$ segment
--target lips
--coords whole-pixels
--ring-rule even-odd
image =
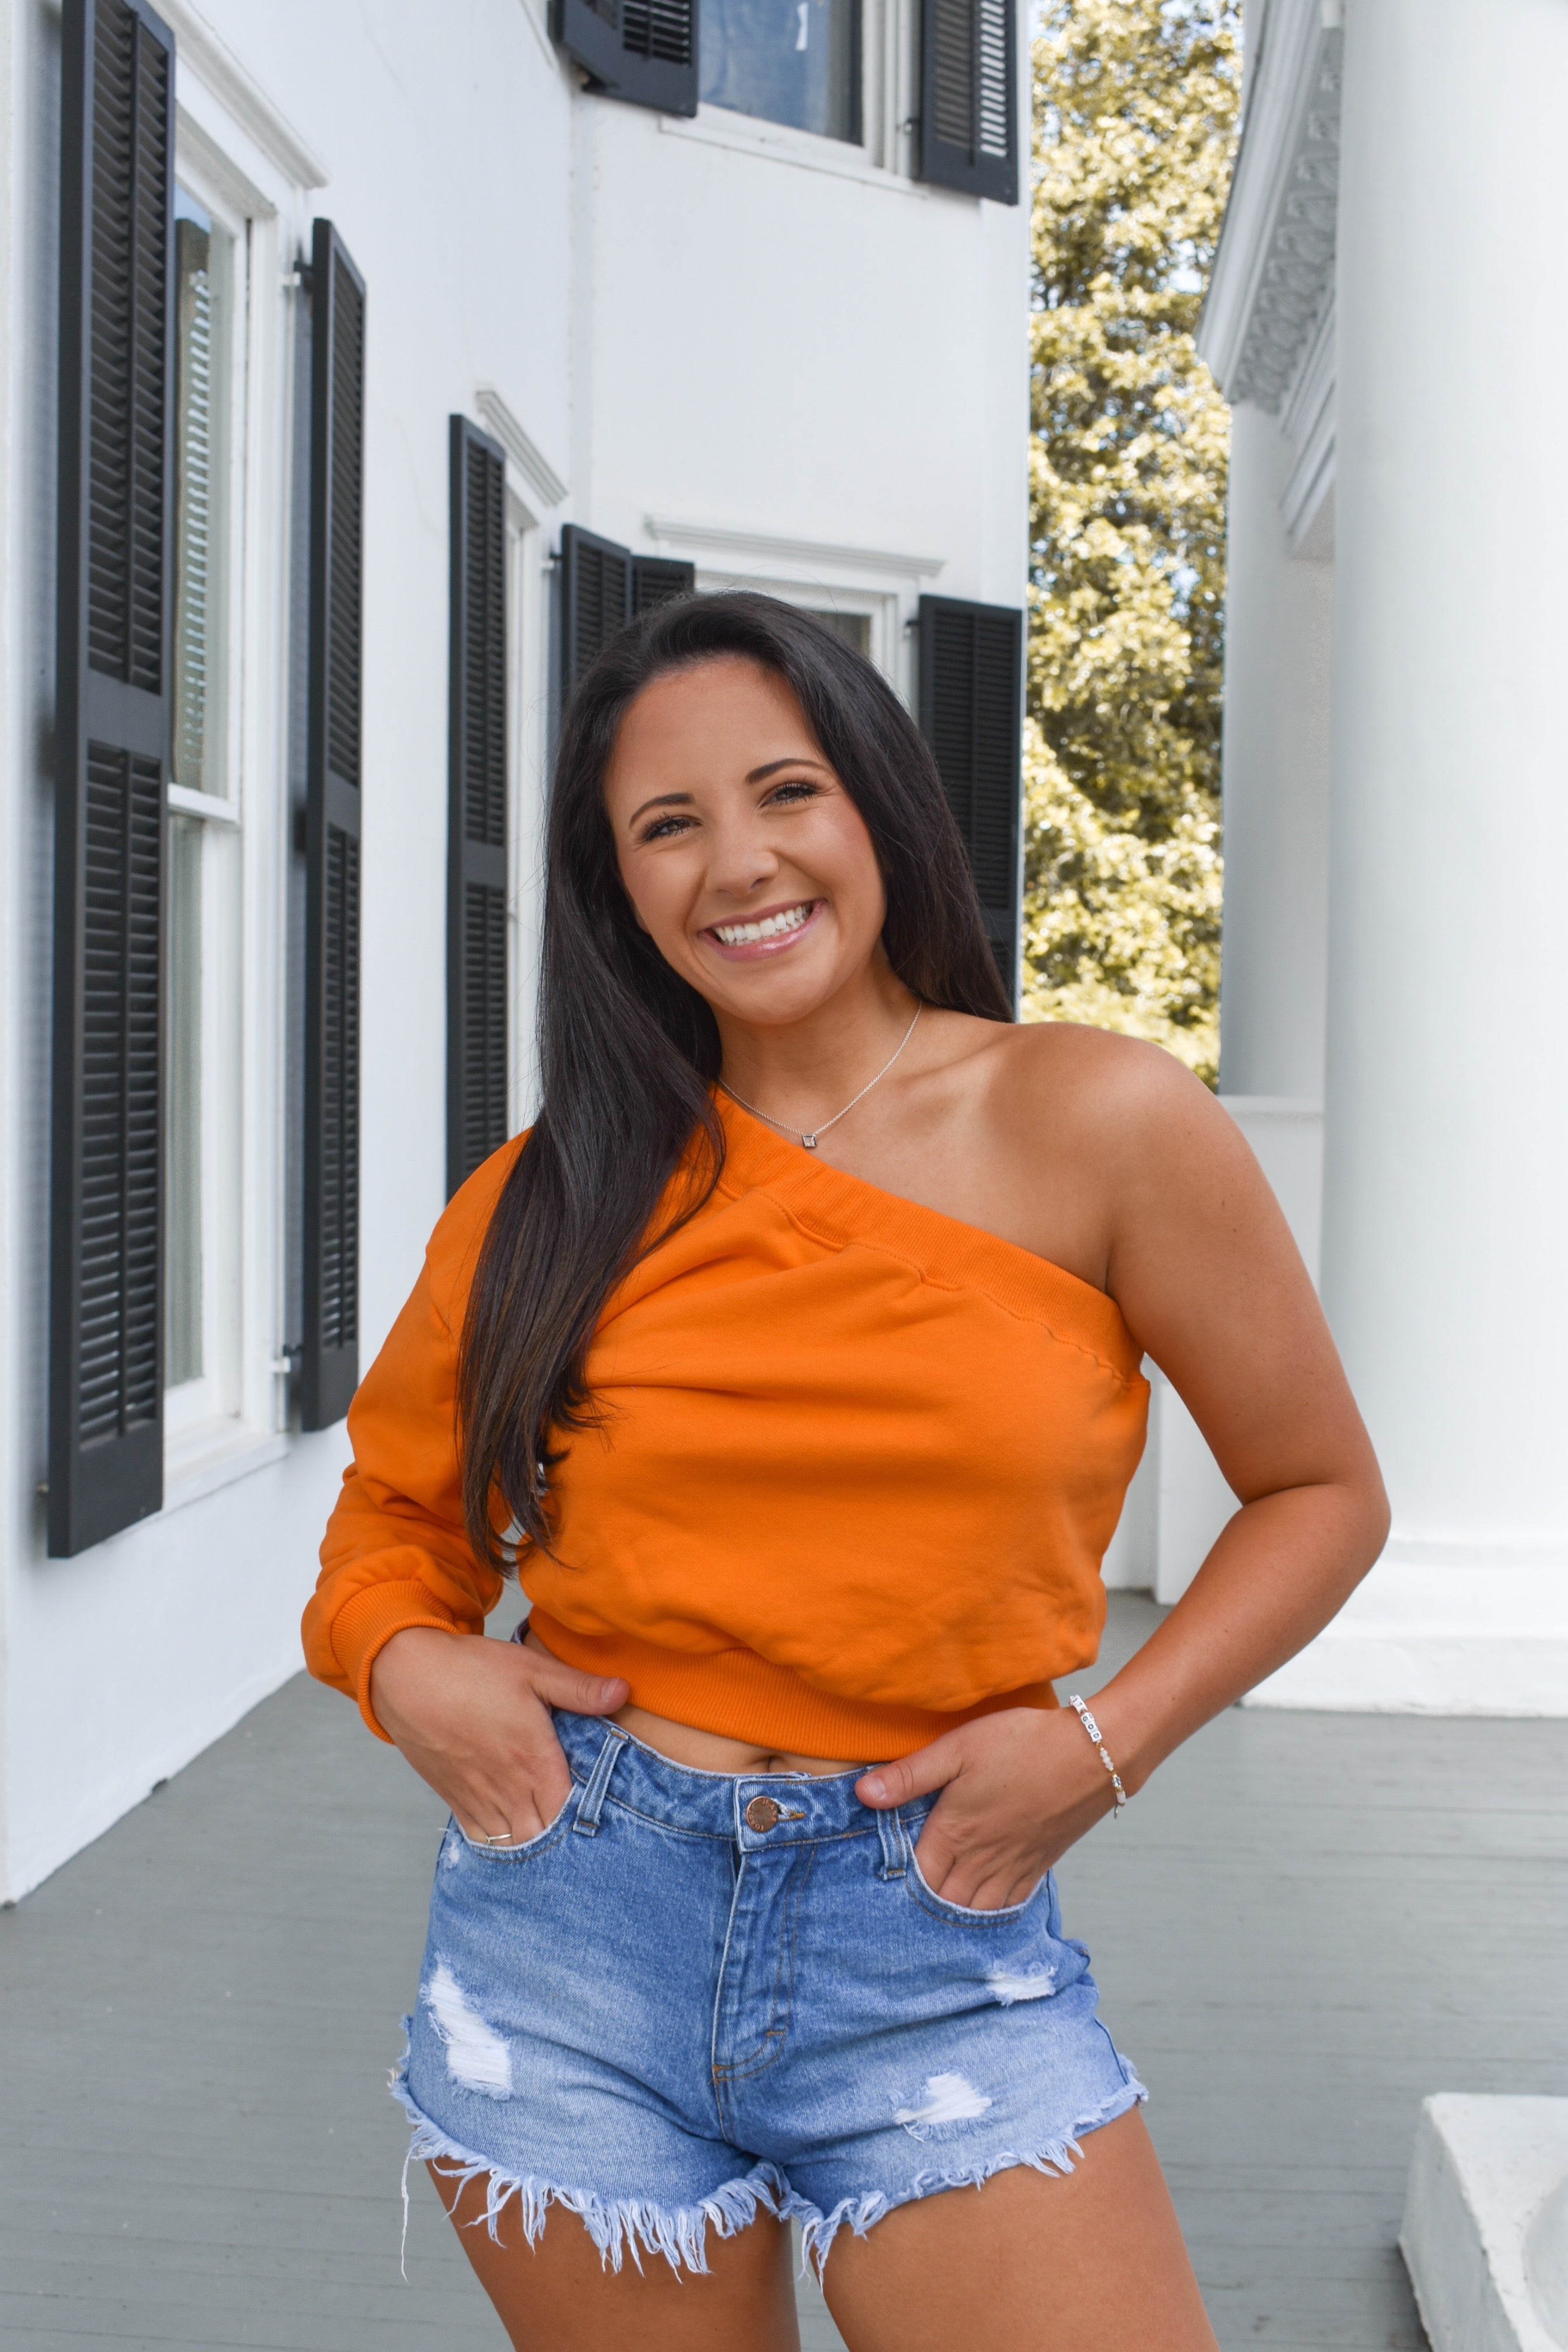
[[[744,919],[709,926],[702,935],[724,960],[751,961],[769,958],[789,950],[814,929],[824,909],[825,901],[808,898],[786,903]]]

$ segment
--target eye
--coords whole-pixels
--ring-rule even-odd
[[[671,838],[687,829],[690,820],[676,815],[668,815],[654,821],[638,835],[640,845],[646,845],[659,839]]]
[[[774,788],[764,804],[788,805],[810,800],[819,796],[821,788],[814,782],[805,779],[787,780]]]

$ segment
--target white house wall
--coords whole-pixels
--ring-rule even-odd
[[[1020,291],[1020,210],[982,205],[887,173],[842,177],[828,142],[797,137],[759,149],[731,144],[731,116],[707,107],[692,125],[633,108],[591,105],[579,110],[579,162],[595,185],[591,257],[580,278],[574,322],[592,352],[579,427],[595,526],[633,544],[647,543],[649,520],[686,525],[690,536],[668,549],[758,579],[781,573],[798,588],[897,590],[909,615],[921,588],[1017,604],[1024,594],[1026,544],[1020,459],[1027,436],[1027,314]],[[932,558],[930,572],[889,562],[899,558]],[[731,544],[703,537],[704,524],[731,535]],[[900,647],[900,684],[913,676]]]
[[[264,419],[283,496],[289,439],[291,275],[317,213],[334,220],[368,283],[360,1360],[368,1361],[407,1290],[444,1197],[448,415],[464,411],[504,441],[519,539],[518,1116],[525,1116],[539,796],[546,744],[549,559],[563,520],[697,561],[703,584],[735,576],[871,615],[875,653],[906,693],[913,682],[906,625],[921,589],[1020,604],[1026,544],[1026,207],[1002,208],[882,176],[863,154],[708,110],[690,127],[582,94],[528,0],[349,7],[345,0],[171,0],[184,134],[225,157],[259,201],[257,290],[279,383]],[[0,580],[5,787],[0,821],[0,1255],[8,1305],[0,1376],[4,1562],[0,1610],[0,1895],[16,1896],[107,1825],[299,1665],[298,1620],[345,1450],[342,1430],[289,1437],[274,1360],[281,1338],[281,837],[286,543],[255,579],[246,944],[252,988],[246,1051],[247,1389],[230,1454],[173,1486],[170,1508],[73,1560],[46,1559],[42,1517],[46,1380],[58,14],[46,0],[3,0],[0,28],[6,153],[0,186],[5,356],[0,398],[5,559]],[[912,94],[878,86],[874,152],[905,153]],[[883,19],[879,57],[910,68],[909,18]]]

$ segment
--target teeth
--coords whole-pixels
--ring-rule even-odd
[[[809,919],[814,902],[807,902],[757,922],[713,926],[715,936],[726,945],[750,944],[797,929]]]

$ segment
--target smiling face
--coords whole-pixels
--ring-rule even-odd
[[[887,906],[870,833],[846,788],[825,759],[792,690],[780,677],[739,656],[722,656],[657,678],[635,698],[623,719],[605,778],[605,794],[623,882],[637,919],[667,961],[722,1014],[771,1026],[804,1019],[850,984],[877,959]]]

